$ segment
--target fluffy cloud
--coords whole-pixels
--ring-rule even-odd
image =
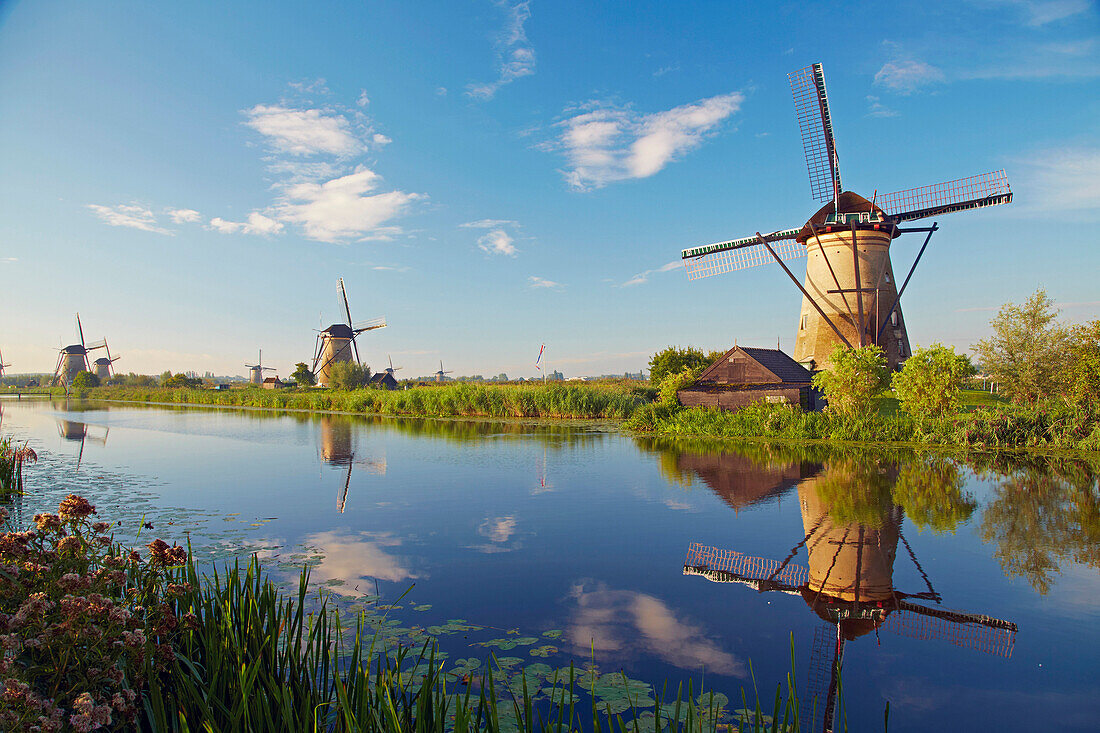
[[[635,275],[625,282],[621,284],[622,288],[644,284],[649,282],[649,276],[655,273],[661,273],[683,268],[683,260],[674,260],[657,268],[644,271]]]
[[[602,187],[612,182],[651,176],[670,163],[701,144],[707,134],[740,109],[744,96],[737,92],[716,96],[653,114],[640,115],[628,108],[598,107],[561,121],[557,125],[562,131],[556,146],[564,151],[568,164],[565,174],[567,182],[575,189],[584,191]]]
[[[125,205],[109,206],[90,204],[86,206],[107,225],[132,228],[161,234],[172,235],[170,231],[160,226],[151,210],[138,205]]]
[[[263,135],[274,150],[285,154],[298,155],[326,154],[344,156],[364,152],[364,145],[353,133],[347,119],[343,115],[329,113],[316,109],[298,109],[276,105],[257,105],[245,112],[247,119],[245,124]]]
[[[190,223],[200,222],[203,216],[197,211],[189,209],[170,209],[166,213],[172,221],[177,224]]]
[[[210,228],[223,233],[238,233],[268,235],[280,233],[284,227],[283,223],[257,212],[251,212],[246,222],[236,222],[224,220],[220,218],[213,218],[210,223]]]
[[[514,245],[514,239],[504,229],[493,229],[477,239],[479,249],[491,254],[500,254],[510,256],[514,256],[519,252]]]
[[[533,288],[560,289],[565,286],[560,283],[536,276],[531,276],[528,278],[529,286]]]
[[[871,117],[885,118],[898,116],[898,112],[881,103],[879,97],[872,95],[867,95],[866,99],[869,105],[867,115]]]
[[[922,87],[942,82],[946,79],[943,71],[922,61],[911,59],[900,59],[887,62],[875,75],[874,80],[875,85],[884,87],[894,92],[902,94],[909,94]]]
[[[335,242],[356,238],[386,238],[400,231],[397,227],[382,225],[400,214],[414,201],[423,198],[418,194],[395,191],[372,194],[381,179],[375,172],[360,167],[356,172],[321,183],[309,182],[295,184],[286,188],[284,198],[274,209],[277,220],[301,225],[307,237],[318,241]]]
[[[476,99],[487,100],[492,98],[499,88],[518,79],[535,73],[536,55],[526,36],[524,25],[530,16],[529,0],[513,3],[497,2],[498,7],[504,10],[507,15],[507,22],[495,42],[497,56],[498,78],[493,82],[478,84],[472,84],[467,87],[467,95]]]

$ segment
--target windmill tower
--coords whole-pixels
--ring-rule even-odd
[[[320,458],[323,464],[340,468],[347,467],[337,498],[337,513],[344,513],[349,495],[353,465],[358,465],[369,473],[385,475],[387,466],[385,457],[372,459],[357,459],[353,435],[353,421],[348,417],[342,416],[320,415]]]
[[[385,370],[383,370],[396,380],[396,372],[404,367],[394,367],[392,363],[392,359],[388,354],[387,357],[389,366]]]
[[[244,364],[250,371],[249,383],[255,385],[262,385],[264,380],[263,371],[274,371],[276,368],[262,366],[262,350],[260,348],[256,365]]]
[[[803,295],[793,358],[815,370],[828,366],[828,358],[838,342],[850,347],[880,345],[891,369],[908,357],[910,350],[899,301],[937,226],[901,227],[905,222],[1011,202],[1012,194],[1003,170],[879,196],[876,191],[870,200],[842,188],[823,71],[820,63],[789,74],[814,200],[824,204],[803,226],[682,250],[682,257],[690,280],[775,262],[781,266]],[[890,242],[902,234],[917,232],[927,235],[899,289],[890,260]],[[801,284],[784,261],[807,257],[805,276]]]
[[[79,313],[76,313],[76,319],[77,331],[80,339],[79,343],[63,347],[59,351],[59,355],[52,381],[57,384],[66,387],[71,384],[76,375],[84,371],[90,371],[88,356],[89,352],[106,347],[105,339],[90,345],[85,344]]]
[[[448,370],[444,371],[443,367],[443,363],[441,359],[440,364],[440,368],[435,374],[435,381],[438,383],[443,383],[446,379],[445,375],[452,373],[453,370]]]
[[[105,337],[103,340],[103,346],[107,356],[97,358],[93,363],[95,375],[102,381],[108,380],[114,373],[113,362],[118,360],[121,356],[111,356]]]
[[[312,370],[320,386],[329,386],[330,382],[331,367],[336,363],[353,361],[358,364],[360,360],[355,337],[364,332],[386,327],[386,321],[384,317],[353,323],[343,280],[338,278],[338,288],[342,301],[346,318],[345,322],[331,325],[318,333]]]
[[[782,561],[691,543],[683,567],[684,575],[701,576],[715,583],[740,583],[760,592],[776,592],[800,598],[825,624],[816,629],[811,651],[808,692],[799,696],[805,709],[800,716],[807,730],[833,731],[840,676],[846,643],[881,630],[923,640],[942,639],[964,647],[1007,658],[1011,656],[1017,630],[1015,623],[982,614],[953,611],[926,603],[940,604],[942,600],[901,531],[902,509],[895,505],[882,510],[876,527],[853,521],[838,521],[818,491],[823,475],[804,480],[797,486],[805,534]],[[895,587],[892,577],[899,539],[924,580],[927,589],[908,593]],[[792,562],[802,548],[806,547],[807,565]]]

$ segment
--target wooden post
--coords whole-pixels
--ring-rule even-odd
[[[857,232],[856,223],[851,221],[852,246],[854,265],[854,273],[856,281],[858,316],[859,341],[860,347],[865,346],[865,338],[863,298],[857,242]]]

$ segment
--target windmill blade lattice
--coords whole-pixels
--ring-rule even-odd
[[[935,184],[891,193],[882,197],[880,206],[894,219],[900,222],[990,206],[1011,203],[1012,195],[1004,169],[944,183]]]
[[[745,244],[716,251],[712,253],[684,259],[684,267],[690,281],[733,271],[746,269],[774,262],[766,248],[753,237],[754,244]],[[785,261],[806,257],[806,247],[793,240],[798,230],[787,230],[776,234],[785,236],[768,235],[764,238],[773,244],[772,248],[779,257]]]
[[[828,103],[822,64],[816,63],[808,67],[788,74],[809,175],[812,198],[822,203],[832,200],[842,189],[836,154],[832,123]]]

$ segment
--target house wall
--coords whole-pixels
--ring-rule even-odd
[[[784,402],[799,406],[805,410],[812,410],[814,406],[811,399],[809,387],[780,387],[750,390],[731,390],[718,392],[688,389],[682,390],[677,393],[681,405],[688,407],[702,406],[731,411],[735,411],[754,403],[771,401]]]
[[[743,353],[735,352],[719,366],[715,373],[711,375],[708,381],[720,384],[744,384],[779,383],[776,377],[769,371]]]

